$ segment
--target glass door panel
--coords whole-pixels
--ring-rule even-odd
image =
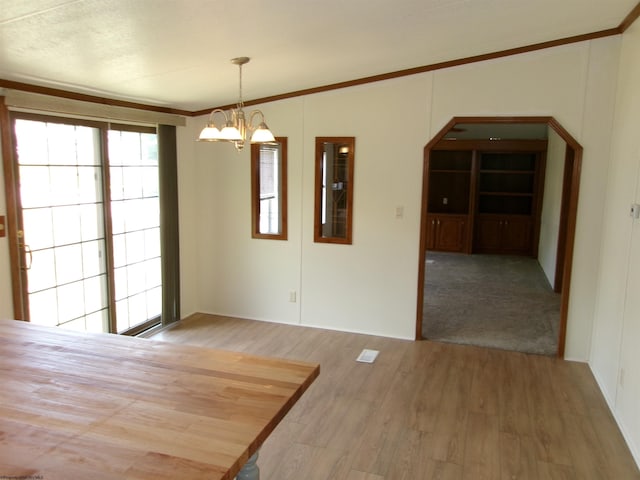
[[[100,132],[98,128],[22,119],[17,119],[15,123],[20,184],[19,191],[22,210],[23,240],[26,253],[27,291],[30,319],[33,323],[102,332],[109,332],[108,298],[102,186],[102,175],[100,165]]]
[[[120,332],[159,320],[162,307],[162,293],[160,243],[160,219],[157,142],[155,134],[125,131],[109,130],[109,169],[110,181],[113,254],[117,331]]]

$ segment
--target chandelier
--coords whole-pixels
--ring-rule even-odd
[[[244,105],[242,97],[242,66],[250,61],[250,57],[240,57],[231,59],[231,63],[239,66],[239,97],[236,108],[230,110],[228,114],[224,111],[220,109],[214,109],[209,116],[208,122],[206,126],[201,132],[197,141],[218,142],[233,142],[238,151],[242,150],[249,135],[250,143],[275,143],[275,138],[265,123],[263,113],[259,110],[254,110],[249,113],[248,123],[243,110]],[[224,123],[219,126],[215,122],[216,115],[224,118]],[[257,126],[254,126],[254,119],[259,116],[259,122]]]

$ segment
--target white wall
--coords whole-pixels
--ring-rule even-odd
[[[609,147],[610,123],[613,113],[619,42],[617,36],[604,39],[571,45],[444,70],[436,72],[434,83],[432,118],[432,134],[454,115],[550,115],[556,118],[584,148],[584,152],[576,233],[565,358],[585,361],[588,357],[592,326],[593,304],[599,252],[602,204],[604,199],[607,153]]]
[[[552,289],[555,282],[556,263],[562,196],[563,176],[565,159],[566,143],[552,128],[548,128],[548,143],[547,148],[543,203],[541,215],[540,236],[538,250],[538,260]]]
[[[640,62],[640,23],[636,22],[623,36],[616,106],[612,137],[611,161],[602,229],[602,247],[598,280],[590,365],[603,392],[616,417],[638,463],[640,463],[640,416],[637,409],[640,401],[640,294],[640,220],[633,220],[628,214],[631,203],[640,203]]]
[[[603,207],[607,174],[610,127],[614,104],[620,38],[613,37],[510,57],[263,105],[268,124],[277,135],[289,136],[289,241],[283,242],[250,239],[249,151],[237,155],[229,145],[197,144],[194,158],[181,158],[195,170],[195,184],[187,196],[196,195],[193,232],[197,237],[198,262],[193,273],[201,311],[413,339],[415,328],[423,146],[455,115],[553,115],[585,148],[566,349],[566,357],[586,361],[589,355]],[[316,136],[356,136],[353,244],[349,246],[313,243],[313,184],[314,140]],[[298,304],[288,303],[290,289],[298,292]],[[404,206],[404,219],[395,219],[395,207]],[[206,120],[202,118],[194,120],[200,129]]]
[[[406,338],[414,338],[417,283],[422,151],[428,129],[427,106],[431,75],[424,75],[274,103],[261,106],[270,127],[278,135],[288,137],[288,241],[252,239],[250,233],[250,176],[248,148],[238,155],[230,145],[197,144],[196,155],[198,202],[204,208],[195,216],[198,220],[198,284],[201,311]],[[353,245],[314,244],[313,237],[314,152],[316,136],[356,136]],[[395,206],[404,206],[404,219],[395,219]],[[297,291],[298,303],[289,303],[289,291]],[[405,115],[410,121],[392,124],[391,120]],[[205,119],[196,121],[201,128]]]

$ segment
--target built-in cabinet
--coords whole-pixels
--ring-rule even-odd
[[[427,250],[432,250],[456,252],[461,252],[465,250],[465,244],[467,240],[467,215],[441,214],[429,214],[427,218]]]
[[[463,142],[443,141],[430,152],[428,166],[429,170],[427,215],[426,249],[453,252],[537,255],[541,203],[543,191],[546,141],[467,141]]]

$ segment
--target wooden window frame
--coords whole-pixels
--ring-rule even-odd
[[[280,233],[260,233],[260,169],[259,165],[261,144],[251,144],[251,206],[252,238],[259,239],[284,240],[288,239],[288,218],[287,169],[287,154],[288,148],[287,137],[276,137],[276,142],[280,144],[280,204],[279,215]]]

